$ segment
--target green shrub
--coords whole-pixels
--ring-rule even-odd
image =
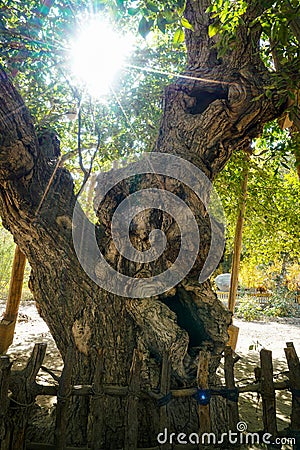
[[[261,307],[254,297],[248,296],[250,295],[245,295],[244,297],[240,299],[238,306],[236,307],[236,311],[235,313],[237,317],[240,317],[248,321],[258,320],[262,318],[263,311]]]
[[[244,319],[248,321],[258,320],[264,317],[300,317],[300,305],[295,302],[295,295],[286,288],[280,288],[268,299],[268,305],[261,306],[255,299],[256,298],[246,294],[240,301],[236,309],[236,316]]]
[[[265,316],[270,317],[299,317],[299,305],[295,301],[295,297],[293,293],[286,288],[279,288],[272,296],[270,299],[269,304],[264,311]]]

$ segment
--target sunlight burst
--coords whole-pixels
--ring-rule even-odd
[[[71,47],[72,70],[76,78],[85,85],[90,94],[94,96],[99,96],[107,94],[110,86],[117,73],[121,68],[130,52],[132,47],[132,41],[129,36],[124,36],[116,33],[108,22],[98,17],[94,17],[85,23],[78,35],[75,39]]]

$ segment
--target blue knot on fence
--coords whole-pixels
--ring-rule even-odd
[[[170,391],[168,394],[158,400],[158,406],[161,407],[166,405],[171,401],[172,397],[172,393]]]
[[[210,403],[211,395],[211,390],[207,389],[197,389],[197,391],[193,396],[193,398],[195,398],[198,404],[204,406],[208,405]]]

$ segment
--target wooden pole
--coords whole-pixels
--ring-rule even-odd
[[[233,355],[233,351],[230,346],[226,346],[225,349],[224,373],[225,378],[226,388],[233,391],[236,389],[235,383],[234,372],[234,363],[240,358],[235,359]],[[226,402],[228,414],[228,424],[230,430],[236,430],[237,423],[239,422],[239,417],[238,402],[233,399],[227,398]]]
[[[197,385],[199,389],[206,390],[209,388],[208,384],[210,355],[207,351],[199,351],[199,359],[197,375]],[[202,435],[204,433],[209,433],[211,429],[210,414],[210,408],[209,404],[205,405],[200,405],[199,403],[198,407],[199,429],[199,435]]]
[[[103,347],[96,352],[96,366],[93,385],[92,387],[94,392],[91,403],[92,429],[92,439],[91,446],[92,450],[99,450],[104,449],[105,444],[104,443],[105,439],[104,426],[103,427],[104,419],[103,415],[104,407],[104,391],[103,387],[104,371],[104,352]]]
[[[241,186],[242,195],[241,202],[237,219],[235,233],[232,265],[231,274],[230,287],[228,301],[228,308],[233,314],[235,308],[236,302],[238,283],[238,278],[240,265],[240,261],[242,245],[242,239],[244,220],[246,205],[248,180],[249,166],[248,162],[249,158],[247,155],[245,159],[245,164],[243,172],[243,178]],[[228,330],[229,334],[229,344],[234,351],[235,351],[238,337],[239,328],[233,325],[230,325]]]
[[[23,282],[24,278],[24,273],[26,261],[26,257],[21,251],[18,246],[16,246],[13,263],[9,290],[5,313],[0,323],[0,354],[5,354],[13,341],[14,332],[21,298]]]
[[[72,395],[72,376],[74,359],[74,350],[71,344],[67,350],[66,357],[64,362],[64,366],[60,380],[58,393],[57,396],[56,419],[54,436],[55,444],[55,448],[58,450],[65,450],[66,448],[67,437],[68,415],[71,393]]]
[[[169,354],[170,353],[164,352],[162,360],[161,376],[160,383],[160,392],[163,396],[167,396],[170,392],[171,378],[171,366]],[[159,420],[160,430],[163,432],[166,427],[167,431],[169,428],[169,419],[168,410],[167,403],[160,407],[160,411]],[[170,450],[171,446],[168,442],[160,447],[166,450]]]
[[[9,428],[7,419],[8,415],[7,414],[9,403],[8,390],[9,392],[9,382],[12,363],[10,361],[8,356],[1,356],[0,359],[0,450],[9,450],[10,444],[11,431]]]
[[[11,379],[13,386],[11,395],[10,400],[12,407],[9,412],[10,421],[12,429],[11,441],[9,449],[25,450],[26,446],[26,433],[28,425],[35,402],[35,393],[36,377],[42,365],[46,351],[47,344],[43,343],[35,344],[35,345],[30,357],[24,369],[18,373],[19,376],[14,375],[13,370],[11,373]]]
[[[263,348],[260,352],[261,370],[261,391],[263,410],[263,414],[264,432],[268,432],[272,435],[272,439],[275,440],[277,433],[276,410],[276,404],[275,389],[273,381],[273,373],[272,352]]]
[[[124,450],[137,450],[138,446],[138,435],[139,415],[138,406],[140,393],[141,373],[142,360],[140,355],[137,349],[134,349],[132,364],[130,372],[129,387],[126,410],[126,420],[125,435]]]
[[[289,376],[290,388],[292,392],[292,403],[291,424],[291,428],[293,431],[300,432],[300,364],[298,356],[294,347],[293,343],[289,342],[285,344],[288,346],[284,349],[289,369]],[[299,441],[299,435],[297,439]]]

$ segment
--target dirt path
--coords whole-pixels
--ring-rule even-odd
[[[283,318],[265,322],[248,322],[240,320],[235,320],[235,324],[240,328],[239,337],[236,351],[242,358],[236,365],[236,379],[245,380],[238,385],[248,384],[247,380],[254,381],[253,371],[255,367],[259,365],[259,352],[262,347],[272,351],[274,374],[278,374],[278,381],[286,378],[282,372],[286,372],[288,369],[284,351],[287,342],[293,342],[298,355],[300,356],[300,318]],[[248,429],[253,430],[262,429],[262,406],[261,401],[256,394],[244,394],[239,402],[240,406],[240,416],[248,425]],[[277,393],[277,421],[279,430],[285,429],[289,424],[289,418],[291,410],[291,394],[287,391],[281,391]],[[252,350],[248,348],[254,346]]]

